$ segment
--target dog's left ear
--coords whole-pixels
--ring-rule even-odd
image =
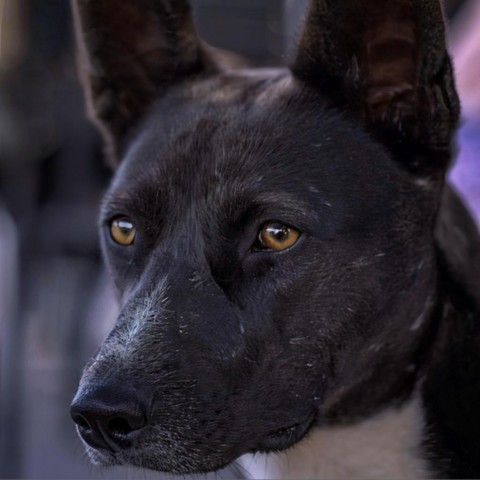
[[[406,168],[418,174],[442,179],[451,158],[451,141],[459,118],[459,102],[454,83],[451,62],[445,47],[445,30],[442,10],[438,0],[312,0],[297,53],[291,68],[294,75],[322,91],[335,103],[365,121],[368,129],[390,147]]]
[[[170,87],[194,76],[218,70],[216,63],[198,36],[194,24],[189,0],[72,0],[78,46],[80,55],[80,67],[92,117],[103,134],[113,165],[117,163],[125,146],[128,134],[155,99],[160,96]]]

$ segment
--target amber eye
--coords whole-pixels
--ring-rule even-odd
[[[264,225],[258,234],[257,241],[257,248],[279,251],[284,250],[294,245],[298,240],[300,236],[300,232],[293,228],[280,223],[275,223],[271,222]]]
[[[112,239],[118,244],[124,246],[128,246],[133,244],[135,238],[136,232],[135,226],[131,220],[127,217],[119,217],[110,222],[110,231]]]

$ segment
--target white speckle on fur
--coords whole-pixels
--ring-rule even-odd
[[[425,312],[422,312],[415,320],[411,325],[410,327],[410,331],[415,331],[419,329],[423,323],[425,319]]]
[[[130,319],[129,326],[120,342],[126,347],[132,343],[149,321],[154,321],[162,312],[166,308],[167,300],[166,294],[167,286],[167,277],[165,277],[157,283],[152,291],[145,297],[138,301],[132,310],[129,314]]]
[[[246,455],[240,458],[241,463],[254,479],[344,479],[348,478],[367,479],[397,479],[428,478],[428,469],[420,454],[422,428],[424,423],[420,399],[416,397],[400,408],[390,408],[368,419],[353,425],[318,428],[295,446],[283,453]]]
[[[307,338],[305,337],[294,337],[289,340],[289,344],[292,345],[296,345],[303,344],[306,339],[307,341]]]
[[[378,254],[373,257],[361,257],[352,262],[351,262],[350,266],[356,268],[362,268],[367,267],[377,262],[373,259],[379,257],[383,255],[378,255]]]
[[[430,179],[424,178],[417,178],[414,182],[416,185],[422,188],[427,189],[431,189],[432,187],[432,183]]]
[[[430,311],[433,304],[431,297],[428,297],[425,303],[425,305],[423,311],[419,314],[415,320],[411,325],[409,331],[413,332],[419,329],[423,324],[427,317],[427,315]]]

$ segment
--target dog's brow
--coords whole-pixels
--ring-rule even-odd
[[[318,216],[316,210],[313,205],[297,195],[281,192],[262,192],[254,197],[254,201],[249,204],[255,207],[249,211],[255,212],[290,223],[298,227],[307,226],[314,222]]]
[[[111,219],[115,215],[122,213],[127,213],[125,210],[127,202],[122,200],[111,194],[107,193],[101,205],[99,223],[102,224]]]
[[[138,182],[132,185],[112,190],[107,192],[102,203],[100,211],[100,225],[119,214],[127,214],[135,216],[147,216],[154,213],[151,209],[156,210],[158,206],[162,204],[160,200],[160,191],[149,192],[147,187],[141,188]],[[152,201],[146,203],[140,192]]]

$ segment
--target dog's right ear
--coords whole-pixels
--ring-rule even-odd
[[[217,67],[200,41],[194,25],[190,6],[188,0],[73,0],[73,7],[82,78],[89,102],[90,113],[103,134],[111,162],[115,167],[123,151],[128,134],[155,99],[160,96],[170,86],[196,75],[216,71]]]

